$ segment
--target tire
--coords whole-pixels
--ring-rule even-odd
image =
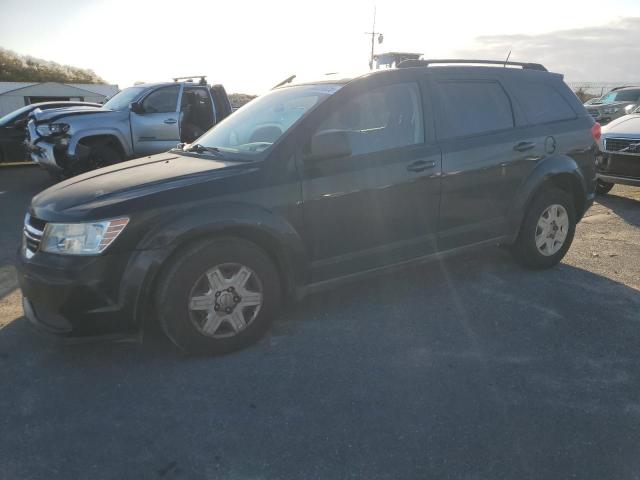
[[[602,195],[606,194],[612,189],[615,184],[607,182],[601,181],[603,180],[598,179],[596,185],[596,193],[600,195]]]
[[[537,270],[551,268],[560,262],[570,247],[575,233],[576,219],[575,209],[572,197],[564,191],[556,188],[545,188],[536,195],[530,204],[524,217],[517,240],[511,249],[513,255],[517,262],[527,269]],[[536,242],[546,242],[539,248]],[[540,227],[540,222],[545,224],[544,228]],[[565,238],[560,242],[561,237]]]
[[[122,160],[122,158],[119,152],[109,145],[102,145],[98,144],[92,146],[86,159],[75,166],[73,173],[75,175],[101,168],[118,163]]]
[[[244,348],[260,339],[270,326],[281,304],[281,287],[277,268],[267,254],[255,245],[244,240],[230,237],[198,243],[188,248],[172,261],[163,275],[156,291],[155,301],[160,324],[165,334],[181,349],[188,353],[198,355],[213,355],[224,354]],[[244,267],[245,276],[244,283],[238,280],[241,270],[236,271],[237,266]],[[239,318],[245,319],[245,326],[241,325]],[[228,291],[234,284],[237,288],[232,292]]]

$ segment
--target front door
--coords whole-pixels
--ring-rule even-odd
[[[311,257],[313,282],[391,264],[434,252],[439,196],[440,149],[432,141],[430,128],[425,129],[431,118],[428,105],[423,104],[420,87],[416,82],[362,82],[361,88],[344,88],[327,101],[326,111],[308,131],[309,136],[330,130],[340,130],[347,133],[352,153],[349,157],[333,158],[307,164],[302,161],[303,176],[302,189],[306,244]]]
[[[141,100],[142,113],[130,112],[133,149],[136,156],[141,156],[163,152],[175,147],[180,140],[178,99],[180,94],[181,86],[177,84],[158,88],[154,90]]]

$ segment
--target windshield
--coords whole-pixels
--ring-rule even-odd
[[[0,118],[0,125],[3,126],[7,125],[11,123],[20,117],[26,115],[33,107],[32,105],[28,105],[16,110],[11,112]]]
[[[302,85],[274,90],[252,101],[218,124],[194,142],[205,147],[215,147],[223,151],[255,155],[266,150],[272,145],[297,121],[304,115],[338,90],[343,85],[331,84],[318,84],[316,85]]]
[[[600,99],[600,103],[606,104],[616,102],[633,102],[637,101],[640,97],[640,90],[621,90],[608,93]]]
[[[103,108],[113,110],[122,110],[126,109],[131,102],[135,101],[138,96],[147,88],[144,87],[131,87],[123,90],[116,94],[103,105]]]

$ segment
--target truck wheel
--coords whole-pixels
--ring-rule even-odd
[[[596,185],[596,193],[602,195],[606,194],[612,189],[614,185],[613,183],[605,182],[599,179],[598,178]]]
[[[119,153],[115,149],[108,145],[93,145],[91,148],[86,160],[79,166],[79,171],[74,173],[81,173],[112,165],[121,161],[122,159]]]
[[[559,263],[568,250],[574,237],[576,222],[575,209],[571,196],[564,191],[556,188],[546,188],[539,192],[531,203],[526,213],[517,239],[511,250],[516,260],[526,268],[536,270],[550,268]]]
[[[223,354],[243,348],[257,341],[269,328],[281,303],[281,290],[278,272],[272,261],[260,248],[245,240],[234,238],[221,238],[197,244],[187,249],[172,261],[162,278],[156,292],[156,304],[161,326],[167,336],[181,349],[191,354]]]

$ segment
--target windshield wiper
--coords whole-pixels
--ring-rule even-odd
[[[220,150],[220,149],[216,147],[212,147],[204,146],[200,144],[193,144],[183,151],[185,151],[199,153],[203,153],[207,152],[216,154],[217,156],[222,157],[224,156]]]

